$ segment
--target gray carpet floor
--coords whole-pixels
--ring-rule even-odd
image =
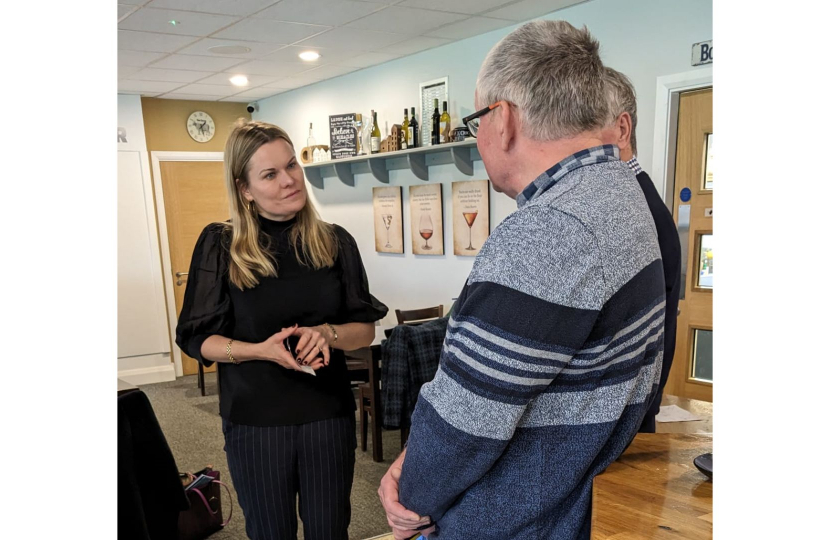
[[[209,373],[206,377],[206,396],[201,396],[195,376],[185,376],[174,381],[140,386],[141,390],[148,396],[180,471],[194,472],[208,465],[221,472],[222,480],[230,486],[234,496],[234,506],[232,520],[225,529],[212,535],[210,539],[246,539],[244,516],[237,502],[224,451],[215,374]],[[389,526],[377,495],[377,490],[381,478],[400,451],[400,431],[383,431],[384,463],[375,463],[371,458],[371,434],[368,439],[367,452],[360,451],[360,434],[358,433],[354,482],[351,496],[352,514],[349,536],[351,540],[361,540],[390,532]],[[226,518],[228,510],[226,501],[223,497],[223,512]],[[303,538],[301,520],[298,538]]]

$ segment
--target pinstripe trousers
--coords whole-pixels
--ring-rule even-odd
[[[222,425],[229,468],[240,506],[244,512],[248,537],[255,540],[293,540],[297,538],[297,497],[299,493],[299,511],[306,540],[348,540],[348,528],[351,515],[350,496],[354,472],[356,440],[354,417],[343,417],[289,426],[261,427],[236,424],[224,419]]]

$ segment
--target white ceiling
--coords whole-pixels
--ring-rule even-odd
[[[583,0],[151,0],[118,0],[118,92],[173,99],[248,102],[267,97],[544,15]],[[217,54],[210,51],[210,46],[247,46],[251,51],[241,54]],[[321,53],[321,58],[313,63],[300,60],[298,54],[307,49]],[[235,74],[246,74],[250,83],[245,87],[233,86],[228,79]]]

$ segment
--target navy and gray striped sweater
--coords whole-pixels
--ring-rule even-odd
[[[430,538],[515,540],[589,538],[592,479],[618,457],[636,433],[658,384],[662,359],[665,292],[662,264],[653,221],[634,174],[619,158],[616,146],[601,146],[574,154],[539,177],[517,198],[519,208],[495,229],[479,254],[450,319],[435,380],[422,387],[415,411],[400,484],[400,499],[403,506],[437,521],[439,531]]]

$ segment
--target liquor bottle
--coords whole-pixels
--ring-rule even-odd
[[[309,123],[309,132],[307,140],[307,148],[311,148],[316,145],[316,141],[313,135],[313,123]]]
[[[408,111],[405,107],[404,109],[404,119],[402,124],[401,133],[401,149],[407,149],[408,147],[409,128]]]
[[[419,128],[415,113],[415,109],[413,106],[411,109],[411,118],[409,126],[409,141],[412,148],[421,147]]]
[[[431,145],[436,145],[440,144],[440,115],[439,110],[438,99],[434,99],[434,111],[432,117],[431,140]]]
[[[377,120],[377,115],[376,111],[372,110],[373,124],[373,128],[371,134],[371,153],[375,154],[380,152],[380,147],[381,135]]]
[[[451,122],[451,118],[448,112],[447,107],[447,101],[443,101],[443,112],[440,118],[440,142],[445,143],[449,142],[450,138]]]

